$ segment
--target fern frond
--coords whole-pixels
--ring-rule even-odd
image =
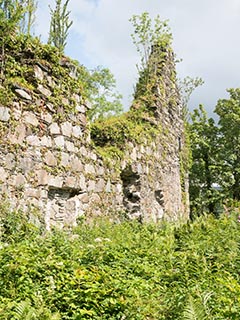
[[[52,314],[50,319],[48,320],[60,320],[61,318],[59,313],[55,313],[53,314]]]
[[[183,312],[183,320],[206,320],[206,317],[204,307],[201,303],[198,302],[193,300],[192,296],[190,296],[187,304]]]
[[[30,301],[28,300],[24,301],[19,302],[15,308],[14,312],[14,316],[16,320],[33,320],[37,319],[36,316],[35,310],[31,305]]]

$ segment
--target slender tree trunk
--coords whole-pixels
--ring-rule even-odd
[[[215,214],[215,204],[212,200],[211,198],[212,184],[213,184],[212,179],[210,167],[210,163],[209,154],[206,152],[204,156],[205,167],[206,181],[208,196],[208,203],[207,208],[208,206],[208,211]]]
[[[1,84],[3,81],[4,71],[5,55],[5,45],[3,40],[1,51]]]
[[[232,187],[233,197],[233,199],[239,201],[240,199],[240,174],[238,170],[235,170],[233,171],[234,183]],[[234,164],[234,168],[237,169],[239,168],[240,158],[240,150],[236,150],[236,160]],[[234,147],[237,148],[237,146]]]

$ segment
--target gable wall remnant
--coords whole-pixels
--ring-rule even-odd
[[[188,217],[187,188],[187,174],[181,172],[181,149],[184,144],[184,132],[179,95],[172,74],[174,68],[173,55],[169,52],[162,70],[162,75],[158,76],[159,82],[153,92],[155,96],[151,106],[147,106],[151,111],[151,117],[146,113],[141,113],[141,122],[158,129],[151,139],[147,135],[141,142],[127,137],[120,148],[122,153],[122,157],[107,161],[98,151],[98,146],[92,141],[86,115],[89,105],[82,102],[81,93],[70,89],[61,88],[61,79],[54,75],[41,63],[32,62],[34,88],[29,89],[15,84],[12,88],[14,95],[13,102],[0,106],[0,128],[1,132],[0,155],[0,197],[10,202],[12,208],[22,209],[26,211],[36,208],[41,210],[47,230],[53,225],[63,226],[76,224],[78,219],[84,216],[88,218],[103,215],[109,215],[117,217],[123,215],[131,219],[137,219],[142,222],[151,220],[156,222],[164,218],[174,220]],[[142,100],[136,98],[131,110],[135,112]],[[60,93],[57,102],[53,103],[53,96],[55,91]],[[68,106],[67,113],[64,106]]]

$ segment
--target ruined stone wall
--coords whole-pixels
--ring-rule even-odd
[[[141,122],[141,143],[136,139],[127,136],[121,146],[121,157],[104,157],[97,142],[91,139],[86,113],[89,106],[83,102],[80,91],[62,85],[62,78],[53,73],[49,67],[32,59],[30,62],[33,87],[29,89],[14,83],[11,88],[14,97],[10,103],[0,106],[0,127],[1,133],[0,156],[0,197],[10,202],[12,208],[20,208],[30,213],[36,208],[40,210],[47,229],[54,225],[74,225],[79,217],[85,216],[89,218],[99,215],[107,214],[116,217],[125,216],[143,221],[151,220],[156,221],[164,218],[176,220],[187,216],[187,184],[182,180],[186,178],[181,172],[181,153],[184,143],[183,123],[181,117],[179,98],[172,74],[174,70],[173,56],[169,53],[162,68],[162,74],[156,76],[160,81],[154,90],[155,99],[146,107],[151,109],[151,113],[143,112],[139,115]],[[72,66],[60,61],[71,79],[75,77]],[[156,132],[150,137],[144,134],[144,122],[148,130],[151,125]],[[140,96],[132,108],[133,115],[142,101]]]

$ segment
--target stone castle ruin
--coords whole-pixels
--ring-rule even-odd
[[[6,57],[1,71],[3,76],[0,88],[0,198],[10,203],[11,207],[30,212],[37,208],[41,213],[47,229],[54,225],[74,225],[79,217],[91,218],[96,216],[105,215],[135,219],[142,221],[169,219],[174,220],[188,217],[188,191],[187,174],[184,163],[185,141],[180,99],[176,85],[174,58],[170,49],[163,52],[153,77],[151,89],[146,98],[146,91],[140,89],[129,112],[121,116],[105,120],[105,123],[98,122],[90,126],[86,115],[89,105],[84,101],[73,64],[66,58],[52,58],[43,46],[40,52],[25,44],[19,53],[15,55],[10,47],[6,49]],[[13,68],[22,76],[13,74]]]

